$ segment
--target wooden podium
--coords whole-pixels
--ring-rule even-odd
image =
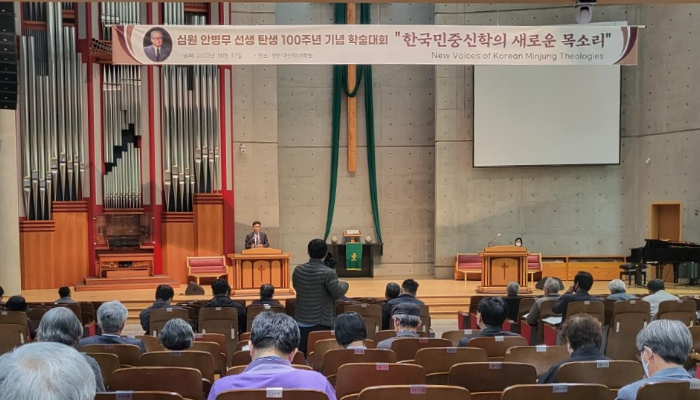
[[[283,253],[281,249],[265,248],[255,248],[253,249],[244,250],[239,254],[229,254],[227,257],[232,260],[233,264],[230,272],[228,276],[228,281],[232,288],[231,296],[244,296],[259,295],[260,285],[267,283],[275,286],[275,294],[294,294],[290,284],[290,260],[292,255],[289,253]]]
[[[505,294],[508,283],[513,282],[519,283],[520,287],[520,293],[531,293],[532,291],[527,286],[527,259],[530,254],[526,248],[514,246],[496,246],[487,248],[483,251],[478,253],[482,260],[482,274],[481,285],[477,287],[476,293],[497,294]]]

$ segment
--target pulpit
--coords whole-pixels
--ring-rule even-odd
[[[293,294],[290,284],[290,266],[291,253],[283,253],[281,249],[265,248],[244,249],[240,254],[229,254],[227,257],[232,261],[231,272],[228,276],[229,283],[232,288],[231,296],[245,296],[258,295],[261,285],[267,283],[275,286],[275,294]]]
[[[531,293],[531,291],[527,286],[527,277],[528,259],[529,253],[526,248],[514,246],[495,246],[486,248],[484,251],[478,253],[482,261],[482,274],[481,285],[477,287],[477,293],[498,294],[505,294],[508,283],[513,282],[518,282],[521,288],[519,293]]]

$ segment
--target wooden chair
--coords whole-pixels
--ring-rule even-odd
[[[205,257],[187,257],[187,277],[193,277],[199,286],[200,278],[219,278],[228,275],[228,270],[225,259],[225,256],[209,256]]]
[[[613,361],[593,361],[571,362],[563,364],[558,368],[557,375],[557,381],[561,383],[594,383],[604,385],[615,392],[626,385],[638,381],[644,377],[644,371],[639,361],[621,360]]]
[[[216,400],[267,400],[271,398],[277,398],[285,400],[328,400],[328,396],[323,392],[314,390],[294,389],[269,388],[267,389],[257,389],[231,390],[222,392],[217,395]]]
[[[659,304],[657,319],[665,319],[681,321],[687,326],[693,326],[697,324],[696,305],[694,301],[690,300],[671,300],[667,301],[664,301]]]
[[[607,344],[605,354],[612,359],[617,360],[626,360],[637,361],[637,350],[635,340],[639,331],[650,322],[650,303],[640,300],[617,301],[613,305],[607,337]]]
[[[537,334],[535,343],[538,345],[545,344],[544,335],[544,325],[543,320],[552,317],[561,317],[562,314],[554,313],[552,309],[556,303],[557,299],[543,301],[540,305],[540,314],[537,325]]]
[[[636,400],[657,400],[661,399],[668,400],[700,400],[700,390],[692,386],[695,382],[656,382],[642,385],[638,390]]]
[[[395,400],[399,399],[408,400],[471,400],[471,394],[465,388],[453,386],[423,385],[386,385],[384,386],[377,386],[364,389],[359,396],[359,400]]]
[[[605,307],[603,301],[580,301],[578,302],[572,302],[567,305],[567,319],[574,315],[579,314],[587,314],[599,320],[602,327],[605,322]]]
[[[557,363],[565,360],[569,358],[570,354],[565,346],[518,346],[509,348],[506,352],[504,362],[517,362],[531,364],[537,369],[537,377],[548,371],[551,366]]]
[[[141,391],[159,391],[174,392],[179,394],[184,398],[194,400],[203,400],[204,396],[201,372],[195,368],[173,367],[135,367],[133,368],[124,368],[116,370],[112,375],[111,382],[111,390],[118,391],[126,390]]]
[[[436,385],[447,385],[449,372],[451,367],[456,364],[470,362],[486,362],[487,358],[485,350],[481,349],[465,347],[460,348],[456,347],[438,347],[436,348],[426,348],[420,349],[416,352],[415,357],[414,364],[422,366],[426,372],[426,380],[427,384]]]
[[[186,321],[189,321],[189,313],[186,309],[175,307],[165,307],[167,308],[153,309],[150,314],[150,321],[149,325],[151,335],[157,337],[159,333],[167,322],[171,319],[176,318],[180,318]]]
[[[142,354],[139,360],[139,366],[146,367],[175,367],[196,368],[201,372],[202,378],[209,382],[209,384],[213,384],[214,380],[214,359],[210,353],[204,351],[192,350],[186,350],[184,351],[163,351],[147,353]]]
[[[380,331],[382,326],[382,309],[380,305],[376,304],[360,303],[362,304],[349,304],[345,305],[345,312],[356,312],[362,317],[365,322],[367,334],[367,339],[375,340],[376,333]]]
[[[519,384],[506,388],[503,392],[501,400],[598,400],[613,400],[612,392],[605,386],[597,384]],[[641,400],[638,396],[636,400]]]
[[[396,363],[396,355],[392,350],[372,349],[332,349],[325,353],[321,371],[324,376],[326,376],[331,384],[335,385],[338,369],[343,365],[361,363]]]
[[[295,317],[296,303],[296,299],[287,299],[285,302],[285,308],[286,314],[294,318]]]
[[[339,400],[356,400],[363,389],[374,386],[385,385],[425,385],[425,371],[421,366],[409,364],[362,363],[357,364],[348,364],[341,366],[338,370],[336,381],[336,395]]]
[[[252,305],[247,308],[247,332],[250,332],[252,328],[252,324],[256,316],[262,312],[266,311],[270,311],[278,313],[285,313],[285,307],[281,305],[269,305]]]
[[[693,342],[693,346],[691,350],[690,354],[684,366],[688,370],[697,364],[696,363],[695,359],[698,359],[698,353],[700,353],[700,326],[694,326],[689,328]]]
[[[154,391],[128,391],[128,398],[123,391],[119,392],[109,392],[97,393],[94,400],[122,400],[127,398],[130,400],[183,400],[183,397],[174,392]]]
[[[325,355],[328,351],[342,348],[337,342],[334,337],[331,339],[325,339],[316,341],[314,346],[314,350],[309,352],[308,357],[310,366],[315,370],[319,372],[323,370],[323,364]]]
[[[192,347],[188,350],[202,351],[210,354],[214,362],[214,374],[222,375],[226,372],[227,362],[225,354],[220,351],[220,347],[218,343],[214,342],[210,342],[200,341],[195,340]]]
[[[27,316],[32,322],[33,329],[36,331],[38,328],[41,321],[44,315],[49,309],[38,306],[34,307],[29,307],[26,311]]]
[[[510,332],[521,333],[521,321],[523,316],[530,312],[531,309],[537,298],[531,297],[524,297],[520,299],[519,306],[518,315],[516,320],[511,322]]]
[[[88,355],[96,360],[100,367],[105,387],[105,388],[109,389],[111,384],[111,377],[114,371],[120,368],[120,360],[118,356],[114,354],[108,353],[90,353]]]
[[[20,311],[0,311],[0,325],[5,324],[25,325],[26,327],[27,321],[27,313]]]
[[[70,309],[78,318],[80,320],[81,324],[83,324],[82,315],[82,310],[80,304],[76,303],[64,303],[60,304],[55,304],[54,308],[55,307],[62,307]]]
[[[245,332],[240,334],[240,341],[246,341],[250,340],[251,333],[249,332]]]
[[[195,333],[195,342],[199,341],[210,342],[216,342],[219,346],[219,351],[227,356],[227,343],[226,338],[223,334],[213,333]]]
[[[479,333],[481,329],[466,329],[462,330],[458,330],[448,331],[442,333],[441,338],[449,340],[452,342],[452,346],[456,347],[459,345],[459,341],[466,336]]]
[[[509,348],[517,346],[527,346],[528,344],[525,338],[518,336],[497,336],[495,337],[479,337],[473,338],[468,342],[467,346],[470,347],[482,348],[486,351],[488,359],[492,361],[496,361],[503,360],[506,352]]]
[[[198,326],[200,333],[216,333],[224,335],[226,339],[227,366],[233,365],[231,358],[236,351],[236,347],[238,343],[238,313],[236,309],[232,307],[204,307],[199,310]]]
[[[451,347],[453,343],[446,339],[436,338],[400,338],[391,342],[391,349],[396,355],[399,362],[401,361],[414,360],[417,351],[424,348],[445,347]]]
[[[96,318],[95,309],[91,302],[78,302],[81,310],[82,321],[83,325],[87,325],[91,323],[96,322]]]
[[[320,340],[333,339],[335,340],[335,332],[332,330],[325,330],[323,331],[314,331],[309,333],[307,340],[307,354],[310,355],[315,349],[315,343]]]
[[[382,330],[378,331],[375,335],[375,339],[376,343],[378,343],[384,340],[388,339],[397,335],[396,331],[392,329],[388,330]]]
[[[448,377],[448,385],[464,387],[473,395],[477,393],[491,393],[478,398],[483,398],[496,399],[500,398],[500,393],[510,386],[521,384],[532,384],[536,383],[537,376],[535,367],[531,365],[522,363],[500,362],[478,362],[476,363],[460,363],[451,367]]]
[[[29,341],[28,334],[28,330],[25,319],[25,324],[0,324],[0,354],[10,352],[15,348],[28,342]]]
[[[131,337],[142,341],[147,352],[159,351],[163,351],[165,350],[160,341],[157,337],[149,335],[130,335],[127,337]]]
[[[231,367],[226,371],[226,376],[237,375],[243,372],[247,367],[247,365],[239,365]],[[291,364],[292,368],[303,370],[313,371],[313,370],[310,366],[297,364]]]
[[[139,346],[128,344],[91,344],[82,346],[79,350],[88,354],[97,353],[105,353],[114,354],[118,356],[122,368],[126,366],[135,366],[139,365],[139,359],[141,355],[141,350]]]

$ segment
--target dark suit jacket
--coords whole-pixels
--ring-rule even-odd
[[[467,347],[470,339],[481,337],[509,336],[520,336],[516,333],[507,331],[503,331],[500,327],[486,326],[478,333],[468,335],[460,339],[458,346],[461,347]]]
[[[246,332],[247,328],[247,315],[246,308],[239,303],[234,301],[229,297],[225,295],[217,295],[212,298],[212,300],[204,306],[205,308],[216,307],[228,307],[235,308],[238,313],[238,328],[240,333]]]
[[[164,301],[158,300],[153,303],[152,306],[145,309],[140,313],[140,323],[142,327],[147,335],[151,334],[150,329],[150,314],[153,309],[168,308],[166,307],[176,308],[180,308],[170,304]]]
[[[585,361],[607,360],[611,360],[603,354],[598,348],[592,347],[584,347],[576,350],[572,353],[570,358],[568,359],[553,365],[548,371],[538,378],[538,383],[546,384],[551,383],[557,383],[557,372],[560,365],[570,362]]]
[[[163,61],[168,58],[171,52],[171,48],[164,46],[160,46],[160,58],[158,61],[156,58],[156,51],[154,45],[149,45],[144,48],[144,52],[148,58],[155,62],[159,62]]]
[[[253,246],[254,242],[254,232],[252,232],[247,235],[246,234],[245,243],[245,249],[249,249]],[[259,236],[260,242],[263,246],[265,248],[269,247],[269,243],[267,235],[263,232],[259,232]]]
[[[265,297],[254,301],[247,307],[254,306],[264,305],[277,306],[281,306],[281,304],[279,301],[269,298]]]
[[[566,315],[568,304],[572,302],[580,302],[585,301],[598,302],[603,301],[599,298],[591,295],[586,290],[579,289],[576,293],[570,294],[565,294],[560,297],[552,308],[553,312],[557,313],[562,314],[562,322],[566,321]]]
[[[424,302],[415,298],[413,295],[406,293],[400,295],[396,298],[390,300],[383,305],[382,306],[382,330],[386,330],[389,329],[390,321],[392,314],[391,312],[392,308],[401,303],[407,302],[412,303],[419,305],[424,305]]]
[[[101,335],[95,335],[97,336],[92,336],[81,339],[79,343],[79,348],[86,345],[97,344],[129,344],[138,346],[144,354],[146,350],[142,340],[138,339],[121,336]]]

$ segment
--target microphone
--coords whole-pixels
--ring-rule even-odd
[[[499,233],[491,239],[488,243],[486,247],[490,247],[490,246],[492,243],[494,241],[499,237],[501,236],[501,233]]]

